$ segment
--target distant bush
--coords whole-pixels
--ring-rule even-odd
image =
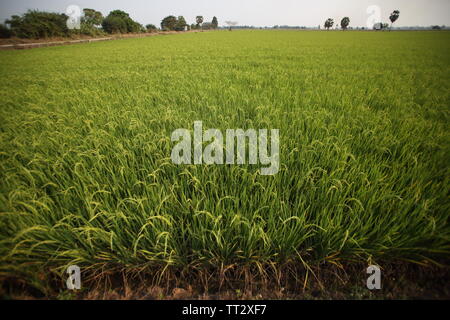
[[[80,33],[84,35],[93,36],[100,36],[105,35],[105,32],[101,29],[98,28],[94,26],[92,26],[84,25],[82,22],[81,26]]]
[[[68,37],[74,35],[80,35],[99,36],[107,33],[111,34],[118,33],[132,33],[155,32],[159,29],[153,23],[145,26],[135,21],[125,12],[121,10],[113,10],[104,18],[101,12],[88,8],[84,8],[80,23],[80,28],[69,30],[66,23],[69,17],[65,14],[31,10],[22,15],[14,15],[2,25],[0,23],[0,38],[8,38],[12,36],[23,38],[31,38]],[[189,28],[184,17],[169,16],[162,21],[161,26],[163,30],[170,30],[183,31]]]
[[[69,35],[69,30],[67,27],[66,22],[69,16],[63,14],[31,10],[21,16],[13,15],[10,19],[6,21],[10,28],[11,35],[22,38],[36,38],[59,37],[64,37]]]
[[[145,28],[140,24],[130,18],[128,13],[120,10],[115,10],[110,12],[108,16],[103,20],[102,25],[104,31],[110,33],[134,33],[145,32]]]
[[[182,31],[186,30],[186,27],[189,27],[184,17],[183,16],[179,16],[178,18],[174,16],[167,16],[162,20],[161,25],[162,30],[167,31]]]
[[[179,16],[177,20],[176,26],[175,27],[175,31],[184,31],[187,25],[187,23],[184,17],[183,16]]]
[[[102,13],[93,9],[86,8],[84,9],[83,10],[83,16],[81,19],[81,28],[80,33],[86,35],[92,36],[96,36],[103,35],[104,33],[100,28],[104,19]]]
[[[111,34],[116,33],[127,33],[127,26],[126,22],[122,19],[118,17],[113,16],[109,16],[104,19],[102,23],[102,27],[104,31]]]
[[[216,16],[214,16],[212,21],[211,24],[212,22],[212,27],[213,29],[217,29],[218,27],[218,20]]]
[[[161,29],[165,31],[174,31],[177,26],[178,21],[176,17],[174,16],[168,16],[164,18],[161,23]]]
[[[81,22],[87,25],[94,26],[99,26],[101,25],[103,20],[103,16],[101,12],[100,12],[93,9],[85,8],[83,10],[83,16],[81,20]]]
[[[5,24],[0,24],[0,38],[10,38],[11,36],[11,30],[4,25]]]
[[[146,31],[149,32],[155,32],[157,31],[157,27],[155,25],[151,24],[147,24],[146,27]]]
[[[137,33],[138,32],[139,33],[143,33],[147,32],[147,29],[141,24],[136,22],[138,29]]]

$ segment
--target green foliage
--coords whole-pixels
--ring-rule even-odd
[[[80,32],[81,34],[95,37],[96,36],[100,36],[105,35],[105,33],[102,29],[98,28],[88,25],[81,23],[81,28]]]
[[[325,22],[324,27],[328,30],[333,27],[334,23],[334,20],[332,18],[328,18]]]
[[[123,11],[119,10],[115,10],[110,12],[108,16],[103,20],[102,26],[105,32],[110,33],[134,33],[145,32],[145,28],[140,24],[138,22],[134,21],[130,18],[129,14]]]
[[[117,17],[124,20],[130,19],[129,14],[121,10],[114,10],[110,12],[108,16],[115,17]]]
[[[144,33],[146,32],[146,28],[141,24],[137,22],[136,21],[133,25],[132,30],[133,33]]]
[[[92,36],[96,36],[103,35],[104,33],[99,27],[102,25],[103,19],[101,12],[91,9],[87,8],[83,9],[83,15],[81,19],[81,23],[80,27],[81,27],[80,33],[86,35]]]
[[[5,22],[10,26],[11,34],[14,36],[21,38],[35,38],[60,37],[69,36],[69,31],[66,24],[67,18],[69,17],[63,14],[31,10],[21,16],[15,15]]]
[[[346,30],[348,28],[350,21],[351,20],[347,17],[345,17],[341,20],[341,24],[340,24],[343,30]]]
[[[175,31],[184,31],[186,26],[187,26],[187,24],[185,18],[183,16],[179,16],[177,20],[176,26],[175,27]]]
[[[129,14],[121,10],[112,10],[108,15],[103,21],[102,26],[104,31],[108,33],[134,33],[145,32],[145,28],[139,23],[130,18]]]
[[[198,30],[200,27],[201,29],[202,23],[203,25],[204,20],[203,16],[197,16],[196,18],[196,22]]]
[[[212,24],[212,28],[215,29],[217,29],[219,24],[218,21],[217,17],[214,16],[211,23]]]
[[[399,10],[394,10],[391,14],[389,18],[392,24],[399,18],[400,12]]]
[[[94,26],[99,26],[101,25],[103,20],[103,16],[102,13],[93,9],[90,9],[87,8],[83,9],[83,14],[84,14],[81,20],[81,22],[87,24],[85,25]]]
[[[126,33],[128,32],[128,28],[127,23],[124,19],[116,16],[107,16],[103,21],[102,23],[102,27],[104,31],[111,34],[120,33]]]
[[[161,29],[165,31],[174,31],[177,27],[178,23],[178,19],[174,16],[171,15],[164,18],[161,23]]]
[[[0,38],[10,38],[12,34],[11,35],[11,30],[4,25],[5,24],[0,24]]]
[[[447,259],[450,253],[449,200],[450,102],[450,40],[447,32],[405,32],[389,34],[370,32],[307,32],[265,31],[217,32],[136,39],[20,51],[1,51],[0,88],[0,273],[4,276],[15,276],[32,285],[37,272],[54,272],[66,280],[65,267],[74,264],[97,275],[111,271],[162,273],[168,269],[182,270],[237,271],[252,267],[262,272],[288,263],[301,266],[380,261],[386,262],[413,261],[422,263],[434,259]],[[202,120],[205,128],[230,129],[280,129],[280,171],[274,176],[260,176],[259,165],[176,165],[171,162],[171,133],[178,128],[192,128],[194,120]]]
[[[147,32],[155,32],[157,31],[157,27],[153,24],[147,24],[146,27]]]

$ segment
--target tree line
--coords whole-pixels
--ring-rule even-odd
[[[166,31],[174,31],[197,30],[203,30],[218,29],[218,19],[214,16],[211,22],[204,22],[203,16],[196,16],[196,23],[191,25],[187,24],[185,18],[182,16],[176,17],[171,15],[164,18],[161,23],[161,30]],[[155,28],[154,26],[151,27]]]
[[[390,18],[391,24],[391,29],[394,23],[398,19],[400,15],[400,11],[398,10],[394,10],[390,15],[389,20]],[[350,21],[349,17],[343,17],[340,23],[340,27],[344,30],[345,30],[349,27]],[[373,28],[377,30],[384,29],[386,29],[390,26],[386,23],[379,22],[374,24]],[[330,18],[329,18],[325,21],[324,25],[325,29],[329,30],[329,29],[333,27],[334,23],[334,19]],[[339,23],[338,25],[335,27],[339,27]]]
[[[88,8],[84,8],[79,23],[79,28],[73,29],[68,27],[69,16],[63,13],[48,12],[35,10],[30,10],[21,15],[14,15],[7,19],[4,24],[0,24],[0,38],[8,38],[12,37],[25,38],[31,38],[68,37],[76,35],[98,36],[108,34],[143,33],[147,32],[168,31],[205,30],[214,29],[218,29],[218,20],[215,16],[211,22],[204,22],[203,16],[197,16],[194,24],[189,25],[183,16],[169,16],[164,18],[161,22],[161,29],[151,23],[144,26],[131,18],[129,14],[121,10],[113,10],[105,17],[98,11]]]
[[[113,10],[105,18],[101,12],[92,9],[86,8],[82,10],[82,14],[79,24],[79,28],[74,29],[70,29],[67,24],[70,17],[66,14],[34,10],[30,10],[21,15],[14,15],[7,19],[4,24],[0,24],[0,38],[18,37],[19,38],[31,38],[68,37],[76,35],[98,36],[108,34],[143,33],[147,32],[170,31],[204,30],[217,29],[219,25],[217,17],[214,16],[211,22],[205,22],[204,17],[200,15],[195,18],[195,22],[189,25],[183,16],[175,16],[171,15],[166,17],[162,20],[159,28],[153,24],[147,24],[145,27],[131,18],[129,14],[121,10]],[[350,17],[344,17],[336,27],[340,27],[344,30],[347,30],[350,24]],[[400,10],[395,10],[390,14],[391,27],[398,18],[400,14]],[[380,22],[375,24],[373,28],[377,30],[387,29],[390,25]],[[324,24],[325,29],[329,30],[334,26],[334,19],[328,18]]]

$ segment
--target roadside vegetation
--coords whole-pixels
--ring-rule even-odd
[[[121,10],[114,10],[104,17],[102,13],[93,9],[84,8],[79,23],[79,27],[73,29],[68,27],[69,16],[65,14],[52,12],[47,12],[35,10],[30,10],[21,15],[14,15],[3,24],[0,24],[0,38],[9,38],[14,37],[24,39],[40,39],[60,37],[93,36],[91,37],[102,36],[109,34],[126,34],[149,33],[160,31],[180,31],[214,29],[218,28],[218,18],[214,16],[211,22],[204,22],[203,16],[196,17],[196,24],[189,25],[183,16],[168,16],[163,19],[159,28],[152,24],[143,25],[133,20],[128,13]],[[199,18],[201,18],[201,22],[199,24]]]

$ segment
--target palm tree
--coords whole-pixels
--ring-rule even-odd
[[[324,25],[327,30],[330,30],[328,29],[332,28],[333,24],[334,24],[334,20],[332,18],[328,18],[325,22],[325,24]]]
[[[196,19],[197,27],[202,27],[202,32],[203,30],[203,29],[202,25],[204,20],[203,16],[197,16]]]
[[[344,17],[341,21],[341,26],[343,30],[346,30],[350,22],[350,19],[348,17]]]
[[[399,18],[400,12],[399,10],[394,10],[391,14],[389,18],[391,22],[391,26],[390,31],[392,28],[392,26],[397,19]]]

